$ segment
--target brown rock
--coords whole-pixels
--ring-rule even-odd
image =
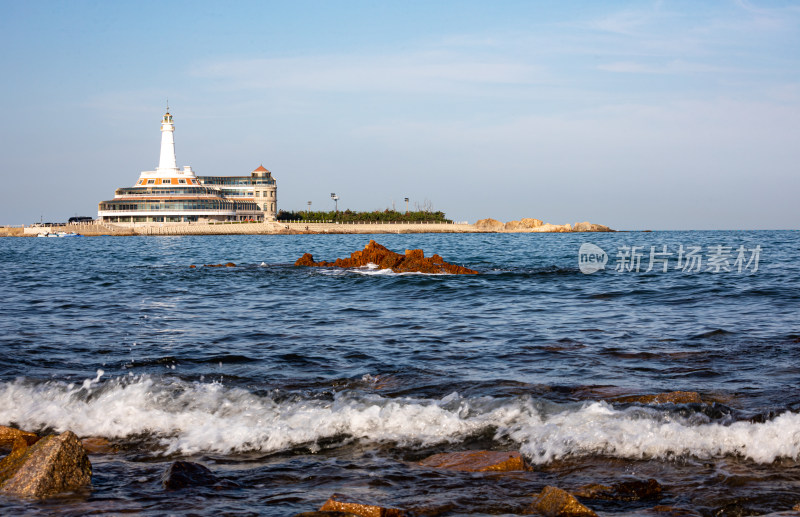
[[[75,434],[69,430],[59,435],[48,435],[29,447],[23,438],[16,440],[11,454],[0,462],[0,492],[24,497],[41,498],[47,497],[63,492],[76,490],[89,484],[91,480],[91,464],[83,447]]]
[[[578,502],[576,498],[567,492],[556,487],[546,486],[539,495],[535,497],[530,509],[546,517],[597,517],[596,513],[587,507]]]
[[[395,272],[408,272],[460,274],[477,274],[477,271],[453,264],[446,263],[440,256],[436,255],[426,259],[422,250],[408,250],[402,255],[391,251],[372,240],[370,240],[363,250],[353,252],[349,258],[340,258],[333,262],[322,261],[314,262],[312,254],[306,253],[295,262],[295,266],[331,267],[352,268],[365,266],[369,264],[375,264],[381,269],[391,269]]]
[[[465,472],[500,472],[533,470],[518,451],[503,452],[499,451],[486,451],[480,450],[435,454],[418,463],[423,466]]]
[[[474,225],[477,229],[481,230],[496,231],[500,231],[504,229],[504,224],[497,220],[489,218],[485,219],[479,220]]]
[[[641,500],[659,498],[662,492],[662,486],[654,479],[645,480],[632,480],[616,483],[610,486],[598,484],[585,485],[573,494],[580,498],[628,501]]]
[[[316,265],[313,259],[313,255],[309,253],[305,253],[304,255],[295,262],[295,266],[314,266]]]
[[[111,443],[108,439],[101,437],[88,437],[81,439],[81,443],[88,454],[115,454],[119,451],[118,447]]]
[[[39,438],[36,434],[29,432],[5,426],[0,426],[0,448],[4,449],[8,449],[12,447],[17,438],[23,438],[27,445],[33,445]]]
[[[188,267],[192,268],[196,268],[196,265],[191,265]]]
[[[210,267],[214,268],[221,267],[236,267],[236,263],[229,262],[225,264],[204,264],[204,267]]]
[[[623,403],[661,404],[671,403],[676,404],[699,403],[703,402],[700,396],[697,392],[676,391],[659,394],[643,395],[638,395],[619,397],[611,400],[612,402]]]
[[[340,494],[333,494],[330,499],[323,504],[319,511],[340,512],[355,514],[360,517],[408,517],[408,514],[403,510],[392,508],[387,508],[372,504],[357,501]]]
[[[298,514],[296,514],[292,517],[359,517],[358,515],[351,513],[347,512],[331,511],[314,511],[310,512],[305,512]]]

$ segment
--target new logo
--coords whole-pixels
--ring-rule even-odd
[[[580,246],[579,253],[579,268],[582,273],[587,274],[591,274],[600,270],[605,269],[605,266],[608,261],[608,256],[602,248],[590,243],[585,243]]]

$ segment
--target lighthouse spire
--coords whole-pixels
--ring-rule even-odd
[[[167,104],[167,110],[162,119],[161,128],[162,135],[161,142],[161,147],[159,164],[157,168],[157,173],[178,172],[175,150],[174,137],[174,127],[172,115],[169,112],[169,108]]]

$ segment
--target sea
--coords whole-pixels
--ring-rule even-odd
[[[790,510],[800,499],[800,234],[796,231],[679,231],[557,234],[423,234],[0,238],[0,423],[42,433],[72,431],[80,437],[105,437],[116,450],[92,455],[92,487],[39,502],[0,496],[0,515],[290,515],[317,510],[333,493],[421,515],[515,515],[525,513],[535,494],[550,485],[574,492],[587,485],[655,479],[663,490],[653,498],[580,500],[601,515],[760,515]],[[477,275],[396,274],[386,270],[295,267],[292,263],[307,251],[318,260],[332,260],[363,248],[372,239],[394,251],[417,248],[479,271]],[[457,472],[420,466],[419,461],[433,454],[470,450],[520,451],[533,468],[526,472],[494,473]],[[176,459],[206,465],[222,482],[175,490],[165,490],[161,477]],[[703,402],[656,404],[636,397],[676,391],[696,392]],[[231,262],[236,267],[204,267]]]

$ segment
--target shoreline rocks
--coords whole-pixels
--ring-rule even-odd
[[[50,435],[39,439],[29,447],[25,436],[19,436],[14,442],[12,452],[0,461],[0,493],[29,498],[44,498],[64,492],[77,490],[91,484],[92,468],[85,449],[75,434],[70,431],[57,435]]]
[[[405,254],[396,253],[375,242],[374,240],[370,240],[363,250],[351,253],[350,257],[345,259],[339,258],[333,262],[323,261],[315,262],[313,257],[310,253],[306,253],[295,262],[294,266],[355,268],[375,264],[380,269],[391,269],[394,273],[411,272],[434,274],[478,274],[477,271],[445,262],[438,254],[425,258],[422,249],[405,250]]]

